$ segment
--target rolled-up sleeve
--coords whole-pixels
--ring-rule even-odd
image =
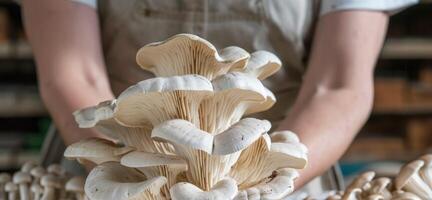
[[[379,11],[386,12],[390,14],[393,14],[415,4],[419,2],[419,0],[321,0],[321,6],[320,15],[323,15],[332,12],[346,10],[364,10]]]

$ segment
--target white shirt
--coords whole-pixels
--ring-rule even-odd
[[[346,10],[367,10],[388,12],[389,14],[393,14],[403,9],[415,4],[419,2],[419,0],[321,0],[321,6],[320,15],[323,15],[332,12]],[[77,2],[82,3],[96,9],[97,7],[97,0],[71,0]]]

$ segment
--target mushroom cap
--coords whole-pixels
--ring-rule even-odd
[[[67,181],[65,187],[66,191],[79,192],[84,192],[84,187],[85,181],[84,177],[80,176],[76,176],[74,177],[73,177]]]
[[[158,76],[169,76],[189,74],[198,74],[210,79],[219,75],[224,74],[230,70],[236,70],[244,68],[249,57],[249,53],[238,47],[228,47],[221,50],[219,54],[215,47],[209,42],[195,35],[189,34],[179,34],[164,40],[166,41],[152,43],[145,46],[140,49],[137,54],[136,59],[141,68],[152,72]]]
[[[41,184],[41,186],[45,187],[62,188],[63,186],[63,180],[59,177],[53,174],[47,174],[43,176],[42,177],[40,182]]]
[[[225,155],[241,151],[249,146],[262,136],[262,135],[266,133],[270,130],[271,126],[270,122],[266,120],[261,120],[253,118],[244,118],[229,128],[225,131],[215,136],[214,141],[213,155]]]
[[[43,175],[47,173],[45,169],[43,167],[39,166],[35,167],[30,171],[30,174],[34,177],[39,178],[43,176]]]
[[[193,200],[211,199],[214,200],[222,200],[233,199],[237,193],[237,187],[236,183],[233,179],[227,178],[222,180],[217,183],[208,191],[203,191],[198,187],[190,183],[185,182],[181,182],[176,184],[170,188],[170,193],[173,200],[186,200],[184,199]]]
[[[12,180],[12,178],[10,174],[6,173],[0,173],[0,184],[3,184]]]
[[[201,130],[191,123],[185,120],[177,119],[166,121],[155,127],[152,132],[152,138],[156,138],[158,140],[166,140],[174,144],[184,145],[191,148],[204,151],[209,154],[220,155],[225,155],[234,153],[243,150],[253,143],[270,129],[271,125],[268,121],[251,118],[244,118],[223,132],[216,135],[213,135]]]
[[[410,192],[406,192],[401,190],[394,190],[396,191],[392,192],[392,200],[421,200],[421,198],[414,194]]]
[[[25,162],[22,166],[21,171],[29,173],[31,169],[37,166],[38,166],[36,162],[32,161],[27,161],[29,162]]]
[[[109,101],[104,101],[95,106],[85,108],[78,110],[73,113],[75,120],[78,124],[80,128],[90,128],[96,126],[96,125],[99,121],[108,119],[113,117],[114,110],[116,106],[116,100],[107,100]]]
[[[198,75],[183,75],[185,76],[161,77],[149,79],[140,82],[128,88],[120,94],[117,100],[117,106],[114,115],[116,120],[122,125],[130,127],[147,127],[153,125],[158,125],[153,123],[160,123],[160,116],[163,120],[180,118],[184,115],[188,114],[186,110],[193,104],[199,105],[202,98],[211,96],[213,92],[213,87],[208,79]],[[181,111],[176,107],[182,107]],[[177,106],[177,104],[182,104],[181,106]]]
[[[15,173],[13,177],[13,182],[16,184],[26,183],[30,183],[32,181],[32,177],[31,177],[30,173],[25,172],[21,171],[19,171]]]
[[[43,193],[44,189],[39,183],[33,183],[30,188],[30,191],[34,193],[39,193],[39,194]]]
[[[7,182],[9,183],[6,183],[5,187],[5,191],[9,192],[13,192],[18,190],[18,185],[12,182]]]
[[[166,184],[166,178],[161,176],[148,179],[141,173],[134,169],[123,166],[115,162],[106,162],[94,168],[89,174],[86,180],[84,188],[85,188],[85,193],[90,199],[97,200],[115,199],[118,200],[145,199],[151,198],[148,196],[144,196],[147,194],[153,197],[158,195],[162,186]]]
[[[65,175],[66,171],[65,170],[60,164],[50,164],[47,168],[47,172],[58,176],[62,176]]]
[[[277,131],[270,134],[271,141],[277,143],[275,142],[285,143],[289,143],[287,142],[294,143],[299,143],[300,141],[298,137],[294,132],[286,130],[282,131]]]
[[[280,69],[282,64],[279,58],[273,54],[267,51],[264,51],[260,50],[262,51],[257,51],[252,53],[248,62],[245,69],[244,68],[243,72],[254,76],[261,80],[263,80],[272,75]]]
[[[179,157],[179,156],[162,154],[134,151],[124,155],[121,159],[121,164],[128,167],[139,168],[143,167],[162,166],[167,166],[187,169],[187,165],[186,161]]]
[[[97,164],[110,161],[120,161],[120,156],[135,149],[128,147],[119,147],[112,142],[104,139],[98,138],[89,138],[73,144],[68,146],[63,154],[67,158],[75,158],[79,160],[86,160],[91,161]]]
[[[412,176],[417,174],[421,168],[422,167],[424,166],[424,161],[420,160],[415,160],[403,166],[395,180],[395,186],[397,190],[399,190],[403,188]]]

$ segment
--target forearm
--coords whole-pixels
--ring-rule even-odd
[[[96,104],[102,101],[112,99],[113,97],[108,80],[102,53],[101,42],[98,18],[96,11],[89,7],[70,1],[46,0],[23,0],[23,7],[24,25],[36,59],[39,87],[45,104],[48,109],[61,133],[63,138],[67,144],[75,142],[83,138],[93,136],[98,136],[96,132],[78,129],[72,116],[72,112],[78,109]]]
[[[309,148],[308,158],[309,162],[307,168],[301,171],[301,176],[296,182],[297,187],[301,186],[314,177],[321,174],[337,161],[342,155],[347,148],[358,131],[364,123],[368,116],[372,106],[372,89],[363,91],[345,88],[312,92],[301,97],[294,106],[288,116],[279,128],[281,130],[287,129],[299,134],[300,140]]]
[[[302,141],[309,149],[309,164],[301,173],[300,177],[296,184],[300,186],[314,177],[321,174],[337,161],[347,148],[356,134],[363,125],[369,114],[372,106],[373,92],[373,72],[376,61],[381,48],[387,25],[388,17],[385,13],[365,11],[342,11],[329,14],[321,17],[318,23],[311,55],[308,66],[299,95],[292,109],[285,120],[281,123],[280,130],[287,129],[296,132]]]
[[[62,137],[67,145],[74,143],[84,138],[93,137],[104,137],[99,133],[92,129],[80,129],[77,125],[73,117],[72,113],[77,110],[86,107],[97,104],[99,102],[106,100],[113,99],[113,96],[108,88],[104,87],[98,88],[88,83],[80,81],[77,81],[73,83],[46,83],[49,81],[41,81],[40,85],[40,89],[43,100],[53,119]]]

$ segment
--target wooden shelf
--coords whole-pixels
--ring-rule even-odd
[[[385,43],[383,49],[381,53],[381,58],[386,59],[432,59],[432,39],[422,38],[406,38],[402,39],[388,39]]]
[[[432,116],[432,106],[403,106],[405,107],[395,108],[374,108],[372,115],[390,115],[409,116],[423,116],[421,115],[428,116]]]
[[[8,86],[6,87],[1,87],[0,92],[0,117],[25,117],[32,116],[30,117],[42,116],[46,116],[47,112],[37,91],[36,87],[22,86]]]

